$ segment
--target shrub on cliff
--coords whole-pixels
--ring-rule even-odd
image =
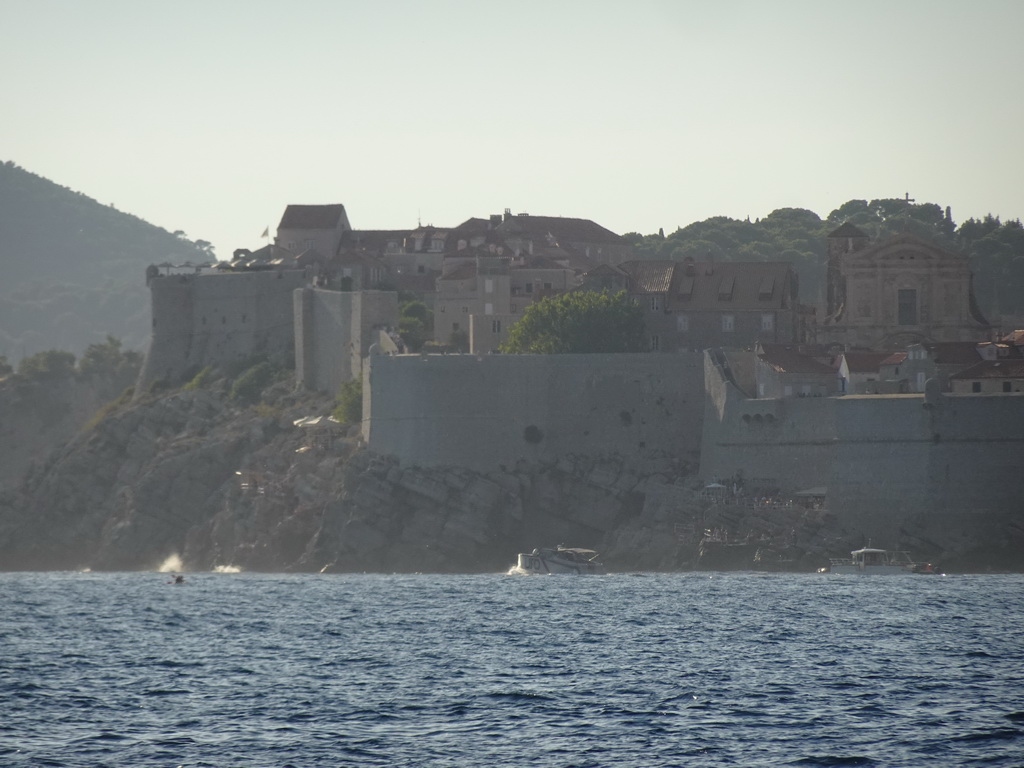
[[[214,370],[212,366],[206,366],[197,373],[183,388],[186,391],[192,391],[202,389],[208,384],[211,379]]]
[[[18,373],[30,380],[50,380],[67,379],[74,375],[75,369],[75,355],[71,353],[57,350],[49,350],[22,359],[19,365]]]
[[[249,403],[256,402],[260,397],[262,391],[276,379],[276,368],[268,362],[262,362],[245,371],[235,382],[231,391],[231,399],[242,402]]]
[[[343,423],[360,423],[362,419],[362,405],[363,395],[361,378],[357,378],[342,383],[337,396],[337,406],[333,412],[334,418]]]
[[[135,351],[122,349],[122,341],[108,334],[106,341],[100,345],[96,343],[89,345],[78,364],[78,370],[80,374],[107,378],[122,390],[136,380],[142,363],[142,355]]]
[[[119,397],[114,400],[107,403],[98,410],[88,422],[83,426],[82,431],[87,432],[92,430],[123,406],[130,404],[134,393],[134,387],[128,387],[123,391]]]

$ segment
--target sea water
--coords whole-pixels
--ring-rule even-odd
[[[166,574],[0,574],[0,766],[541,766],[1024,766],[1024,576],[860,576],[725,574],[566,576],[512,576],[188,574],[185,585],[170,585]]]

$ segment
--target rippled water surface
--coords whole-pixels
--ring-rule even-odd
[[[0,765],[7,766],[606,766],[909,766],[1024,765],[1024,578],[1018,576],[880,577],[731,574],[568,576],[280,576],[241,574],[191,574],[185,586],[171,586],[162,574],[0,574]]]

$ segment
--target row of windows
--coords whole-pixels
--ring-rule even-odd
[[[982,393],[982,382],[978,381],[974,381],[972,384],[972,393]],[[1009,393],[1013,391],[1012,386],[1012,382],[1008,381],[1004,381],[1002,384],[1002,391],[1005,393]]]
[[[721,314],[721,330],[724,332],[735,332],[735,315],[731,314]],[[677,332],[688,332],[690,329],[690,319],[688,315],[679,313],[676,317]],[[760,326],[762,331],[773,331],[775,316],[771,313],[765,313],[761,315],[761,322]]]

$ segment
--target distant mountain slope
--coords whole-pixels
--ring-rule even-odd
[[[148,293],[144,286],[144,268],[154,262],[210,261],[210,255],[197,245],[160,228],[27,171],[9,161],[0,164],[0,265],[4,271],[0,286],[0,354],[16,362],[20,357],[55,348],[80,354],[88,344],[101,341],[109,334],[123,340],[125,347],[142,350],[149,336]]]

